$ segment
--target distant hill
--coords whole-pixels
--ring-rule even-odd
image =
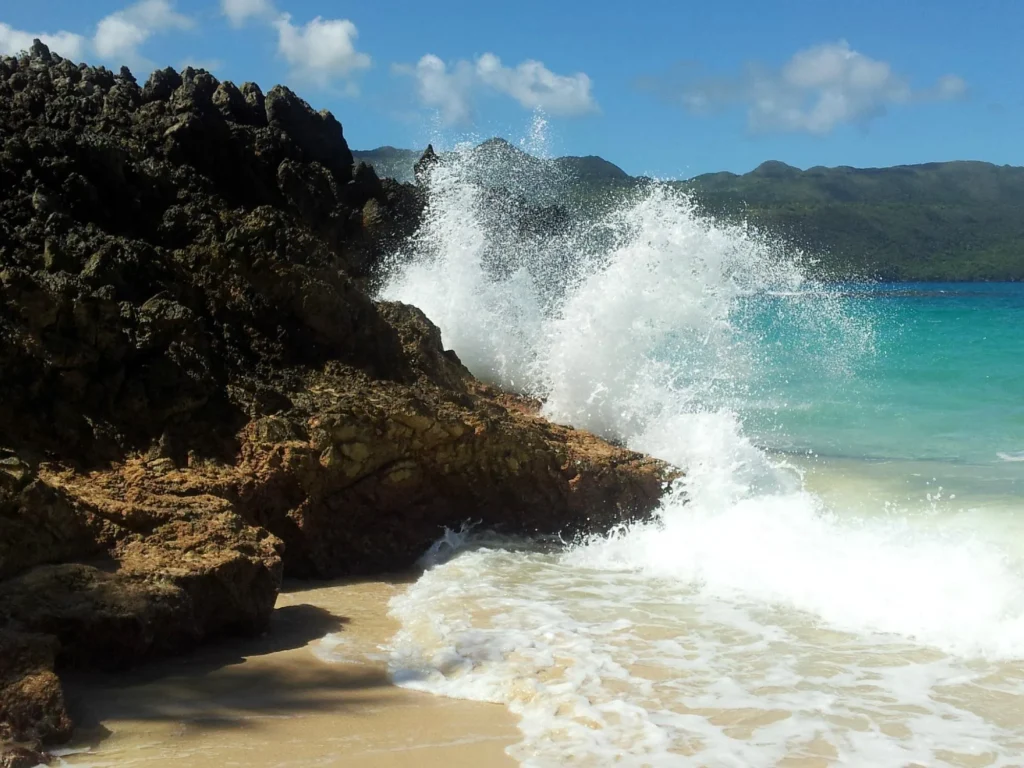
[[[969,161],[958,161],[886,168],[816,167],[804,170],[770,160],[747,174],[715,173],[670,183],[687,191],[706,214],[729,220],[745,220],[817,258],[821,273],[840,279],[871,277],[893,280],[1024,280],[1024,168]],[[480,159],[481,181],[507,186],[518,179],[529,179],[530,193],[541,202],[559,201],[585,207],[610,205],[643,182],[601,157],[563,157],[545,163],[501,139],[490,139],[472,150]],[[354,152],[355,158],[373,164],[380,175],[412,181],[412,166],[423,152],[383,146],[375,150]]]
[[[944,204],[999,204],[1024,192],[1024,168],[969,161],[960,161],[880,168],[814,167],[804,171],[777,161],[767,161],[748,174],[717,173],[698,176],[690,181],[704,193],[743,198],[748,204],[811,203],[830,202]]]
[[[555,165],[570,177],[582,182],[593,183],[620,182],[627,181],[633,178],[620,168],[612,163],[600,157],[594,156],[577,157],[570,156],[558,158],[554,161]]]
[[[416,161],[421,157],[423,150],[401,149],[389,146],[384,146],[371,150],[352,150],[355,162],[364,162],[373,167],[379,176],[393,178],[399,181],[410,182],[414,180],[413,167]]]
[[[634,178],[611,162],[596,156],[575,157],[569,156],[553,159],[550,164],[562,181],[577,182],[591,184],[629,182]],[[372,165],[380,176],[386,176],[403,181],[414,180],[413,166],[425,150],[400,149],[388,146],[371,150],[353,150],[354,160]],[[504,139],[493,137],[471,150],[481,160],[481,164],[513,171],[517,170],[537,174],[544,161],[530,155]]]
[[[896,280],[1024,280],[1024,168],[963,161],[869,169],[815,167],[804,171],[772,160],[743,176],[727,173],[706,174],[681,183],[709,214],[751,221],[820,256],[823,269],[836,276],[867,275]]]

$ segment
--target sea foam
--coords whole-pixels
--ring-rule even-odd
[[[504,703],[520,716],[524,741],[511,752],[526,765],[775,765],[787,759],[851,765],[964,764],[984,753],[988,765],[1010,765],[1024,741],[1024,729],[991,712],[992,696],[1013,707],[1024,701],[1020,677],[999,671],[1024,655],[1024,586],[1019,563],[995,537],[955,525],[924,507],[854,514],[807,491],[799,468],[767,455],[748,438],[737,403],[779,397],[761,375],[771,354],[800,354],[800,348],[780,348],[742,324],[742,314],[753,304],[788,325],[790,339],[809,339],[804,365],[837,388],[853,360],[874,350],[872,323],[846,309],[854,299],[806,279],[797,258],[745,226],[717,224],[701,216],[686,195],[659,183],[625,196],[620,204],[561,233],[527,236],[492,214],[471,152],[433,170],[424,225],[396,261],[382,296],[418,305],[439,325],[444,340],[478,377],[543,398],[546,416],[614,438],[687,469],[687,476],[669,493],[656,519],[579,542],[562,553],[532,553],[493,544],[458,553],[464,537],[447,538],[423,577],[391,605],[403,628],[391,647],[396,682],[442,694]],[[530,179],[506,179],[528,193]]]

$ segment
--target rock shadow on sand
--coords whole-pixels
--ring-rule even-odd
[[[185,657],[161,661],[141,669],[118,674],[67,674],[64,678],[70,709],[77,726],[74,749],[94,748],[110,736],[105,721],[178,722],[186,729],[257,729],[265,718],[291,717],[305,713],[339,711],[375,705],[379,698],[370,692],[393,685],[383,668],[328,663],[318,660],[305,646],[327,634],[341,632],[349,620],[316,605],[298,604],[275,609],[269,631],[259,638],[210,646]]]

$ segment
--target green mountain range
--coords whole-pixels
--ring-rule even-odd
[[[668,183],[686,190],[704,213],[727,220],[747,222],[813,257],[821,274],[838,279],[877,278],[900,281],[1024,280],[1024,168],[963,161],[882,168],[818,167],[802,170],[771,160],[747,174],[713,173]],[[559,202],[586,207],[611,204],[650,180],[631,176],[601,157],[565,157],[546,162],[533,157],[501,139],[492,139],[473,149],[493,177],[484,180],[500,185],[503,177],[528,175],[532,179],[547,179],[547,183],[532,183],[532,190],[543,203]],[[422,151],[386,147],[352,154],[375,167],[380,175],[411,181],[412,167]]]

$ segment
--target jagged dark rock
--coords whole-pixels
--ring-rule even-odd
[[[318,113],[286,87],[276,86],[268,92],[265,104],[267,119],[271,127],[279,129],[288,135],[303,154],[303,159],[308,162],[315,161],[322,163],[333,174],[339,185],[347,183],[352,177],[353,158],[342,133],[342,126],[330,112],[322,111]]]
[[[423,183],[427,180],[430,170],[438,164],[440,160],[432,145],[433,144],[429,144],[423,154],[414,166],[414,173],[415,177],[419,183]]]
[[[0,738],[26,738],[29,748],[65,737],[68,725],[55,672],[68,667],[109,668],[181,651],[211,638],[265,629],[283,572],[315,578],[408,567],[443,529],[473,517],[512,533],[552,533],[608,525],[651,511],[674,469],[536,416],[534,404],[476,383],[422,312],[401,304],[376,304],[361,287],[380,256],[416,228],[423,205],[422,190],[379,178],[369,166],[354,167],[340,124],[330,113],[315,111],[288,89],[221,83],[204,70],[158,70],[141,89],[130,72],[72,65],[38,44],[23,58],[0,57],[0,309],[0,633],[0,640],[23,650],[26,636],[50,654],[0,669]]]
[[[22,746],[10,745],[0,745],[0,768],[36,768],[40,765],[49,764],[52,758],[45,753]]]
[[[362,232],[362,208],[374,200],[373,229],[388,231],[402,191],[384,187],[370,169],[359,170],[355,184],[340,126],[331,115],[317,113],[285,88],[272,90],[262,128],[251,109],[263,99],[255,85],[242,92],[202,71],[157,71],[143,89],[87,67],[79,80],[41,77],[42,70],[8,58],[4,68],[14,70],[0,87],[5,112],[0,128],[0,174],[8,193],[0,205],[0,251],[3,255],[0,363],[8,373],[0,383],[0,414],[18,445],[34,442],[87,464],[145,445],[172,422],[178,432],[198,423],[211,451],[232,450],[230,436],[246,421],[245,388],[226,390],[228,380],[249,375],[254,361],[276,356],[278,363],[341,359],[369,368],[397,342],[346,273],[351,261],[367,272],[374,254]],[[9,81],[18,74],[29,78],[21,92],[42,100],[43,114],[20,107]],[[48,413],[25,404],[45,399]],[[155,317],[155,297],[166,306]]]
[[[162,70],[158,70],[153,72],[142,91],[142,99],[144,103],[159,101],[167,101],[177,88],[182,85],[182,79],[178,72],[169,67]]]

